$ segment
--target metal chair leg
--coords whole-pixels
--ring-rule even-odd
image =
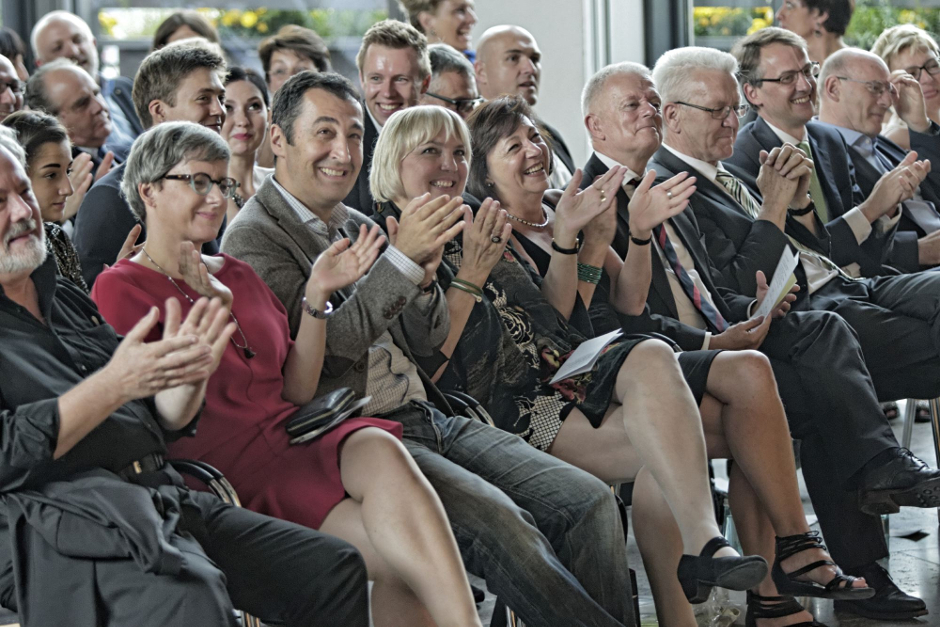
[[[905,408],[902,425],[903,429],[902,434],[902,447],[909,449],[911,444],[913,427],[915,422],[916,412],[916,399],[907,399],[905,402]]]
[[[929,405],[933,440],[938,467],[940,467],[940,398],[934,398],[929,400]],[[940,523],[940,509],[938,509],[938,523]]]

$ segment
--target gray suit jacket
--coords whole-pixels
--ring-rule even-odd
[[[446,300],[438,287],[429,311],[414,300],[421,295],[421,289],[404,276],[383,252],[370,270],[349,292],[348,298],[337,292],[330,298],[335,311],[327,320],[326,352],[318,395],[343,387],[350,387],[361,396],[366,390],[369,349],[386,330],[390,332],[396,344],[413,363],[416,357],[430,357],[438,351],[449,333],[449,316]],[[226,231],[222,245],[222,251],[248,263],[270,287],[288,310],[292,337],[297,335],[302,315],[301,304],[313,262],[325,249],[312,232],[298,217],[274,185],[273,175],[268,177]],[[350,209],[345,231],[354,242],[363,223],[371,228],[374,222],[358,211]]]

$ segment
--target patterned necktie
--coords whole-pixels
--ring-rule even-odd
[[[663,225],[660,225],[654,228],[654,233],[661,248],[687,296],[691,299],[695,307],[701,314],[719,333],[724,331],[728,326],[727,322],[716,308],[704,298],[691,277],[682,265]]]
[[[815,207],[816,212],[822,222],[825,224],[829,222],[829,216],[827,203],[817,173],[814,162],[811,179],[809,193]],[[812,159],[813,155],[808,141],[804,140],[797,145],[802,150]]]
[[[727,171],[719,169],[716,174],[716,179],[728,192],[745,210],[750,216],[756,219],[760,212],[760,207],[744,186],[743,183]]]

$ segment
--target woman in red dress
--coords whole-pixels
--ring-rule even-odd
[[[372,598],[375,625],[463,625],[479,627],[480,623],[458,549],[440,500],[400,442],[401,425],[373,418],[352,418],[314,441],[291,447],[284,423],[316,394],[323,358],[329,295],[359,279],[369,269],[385,239],[375,227],[350,248],[348,238],[337,242],[315,262],[306,289],[305,312],[297,337],[290,339],[287,311],[249,265],[226,255],[200,256],[198,246],[216,237],[235,185],[227,176],[229,148],[217,134],[192,123],[162,123],[137,139],[126,165],[123,190],[133,210],[145,221],[148,237],[143,250],[99,276],[92,294],[103,315],[120,332],[126,332],[144,313],[175,296],[185,312],[201,296],[219,297],[229,306],[236,329],[209,384],[196,437],[175,442],[169,449],[173,456],[203,460],[224,472],[247,508],[319,529],[350,541],[362,552],[374,584]]]

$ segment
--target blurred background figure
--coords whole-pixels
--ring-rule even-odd
[[[419,100],[419,104],[441,106],[455,111],[465,120],[482,100],[477,89],[473,66],[466,57],[447,44],[439,43],[428,46],[432,75],[428,89]]]
[[[258,150],[265,138],[268,122],[269,98],[264,80],[253,70],[231,66],[225,80],[225,97],[224,106],[226,114],[222,129],[222,137],[227,143],[231,152],[227,175],[239,184],[234,196],[228,200],[227,216],[230,223],[248,199],[252,197],[267,175],[273,173],[273,169],[257,166],[256,159]]]
[[[444,43],[465,54],[471,61],[475,61],[475,52],[471,49],[472,43],[471,31],[477,21],[473,0],[400,0],[400,5],[414,27],[427,36],[429,44]]]
[[[776,14],[778,25],[803,37],[807,42],[810,59],[821,64],[834,52],[847,46],[843,39],[855,9],[855,0],[785,0]]]
[[[193,37],[201,37],[213,43],[221,44],[218,32],[209,20],[196,11],[180,11],[174,13],[162,22],[154,34],[152,50],[159,49],[172,42]]]

